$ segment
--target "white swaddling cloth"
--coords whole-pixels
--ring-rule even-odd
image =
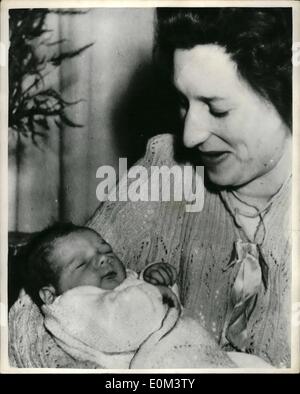
[[[50,305],[44,305],[43,310],[45,317],[45,325],[62,348],[73,357],[80,360],[96,362],[104,368],[129,368],[129,364],[138,347],[154,332],[160,329],[169,306],[162,303],[162,296],[156,287],[137,278],[136,274],[131,270],[124,282],[112,291],[90,286],[82,286],[71,289],[60,296]]]
[[[234,367],[233,363],[196,319],[189,317],[185,310],[181,316],[179,310],[164,303],[160,292],[158,288],[137,278],[137,274],[132,271],[128,271],[126,280],[113,290],[104,290],[90,286],[83,286],[72,289],[57,298],[53,304],[42,306],[45,317],[44,324],[64,351],[76,359],[84,362],[88,361],[98,364],[100,368],[114,369],[189,368]]]

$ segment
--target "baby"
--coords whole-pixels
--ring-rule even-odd
[[[64,350],[74,358],[83,361],[91,361],[103,368],[179,368],[234,367],[233,363],[195,319],[180,317],[180,305],[177,297],[170,287],[175,285],[177,275],[175,268],[165,262],[148,265],[140,275],[131,270],[126,269],[107,243],[93,230],[71,224],[57,224],[41,232],[28,246],[27,261],[28,292],[35,302],[39,304],[45,317],[44,322],[46,328]]]
[[[126,270],[123,264],[113,252],[109,244],[104,241],[100,235],[91,229],[74,225],[70,223],[63,224],[57,223],[38,234],[28,246],[27,254],[28,268],[27,276],[28,280],[27,288],[30,295],[38,305],[52,303],[56,297],[75,287],[82,286],[93,286],[105,290],[113,290],[125,281],[133,277],[133,271]],[[144,270],[142,276],[145,281],[157,286],[163,297],[163,302],[169,302],[179,307],[177,296],[166,286],[174,286],[177,276],[176,269],[168,263],[157,263],[151,265]]]

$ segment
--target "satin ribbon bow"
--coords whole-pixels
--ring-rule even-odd
[[[221,346],[231,345],[238,350],[245,351],[248,337],[247,328],[247,324],[252,313],[255,307],[258,295],[262,288],[267,289],[268,273],[268,267],[263,256],[260,248],[257,244],[238,240],[235,244],[233,255],[231,260],[225,269],[225,271],[237,265],[239,266],[237,274],[233,284],[221,338]]]

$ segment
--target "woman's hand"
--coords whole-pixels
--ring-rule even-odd
[[[146,268],[143,274],[143,277],[145,281],[154,285],[168,286],[172,286],[176,281],[177,277],[177,273],[175,268],[171,265],[167,263],[155,263]]]

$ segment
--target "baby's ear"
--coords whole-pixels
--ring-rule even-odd
[[[56,296],[56,292],[55,288],[51,285],[47,286],[45,286],[41,289],[39,291],[39,295],[44,304],[48,305],[53,303],[54,300]]]

